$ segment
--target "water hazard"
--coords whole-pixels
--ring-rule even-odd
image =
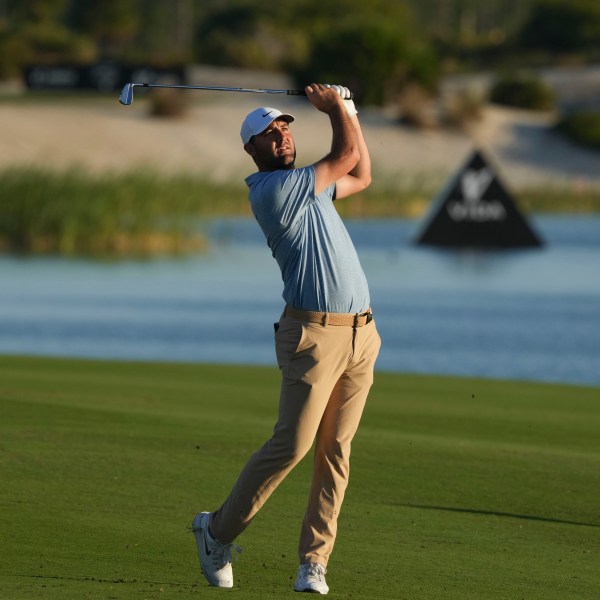
[[[373,307],[383,343],[377,369],[387,371],[444,374],[600,385],[600,217],[579,217],[537,217],[532,222],[547,244],[543,249],[494,252],[468,252],[425,249],[411,244],[418,223],[405,220],[347,222],[369,280]],[[250,219],[225,219],[206,225],[212,241],[210,253],[185,259],[109,262],[47,258],[0,258],[0,353],[8,354],[274,365],[273,326],[283,307],[279,272],[256,223]]]

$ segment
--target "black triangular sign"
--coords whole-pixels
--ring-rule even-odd
[[[480,150],[476,150],[465,164],[450,181],[432,204],[432,208],[415,243],[445,247],[502,248],[538,247],[543,245],[542,241],[529,225],[518,209],[516,203],[491,167],[489,162]]]

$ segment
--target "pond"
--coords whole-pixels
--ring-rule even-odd
[[[377,370],[600,385],[600,218],[595,216],[538,216],[531,223],[547,244],[541,249],[489,252],[438,250],[415,246],[412,241],[419,223],[408,220],[347,221],[369,281],[373,308],[383,342]],[[217,219],[205,225],[212,243],[209,253],[186,258],[110,262],[57,258],[30,258],[0,257],[0,354],[274,365],[273,326],[283,308],[281,277],[257,224],[251,219]]]

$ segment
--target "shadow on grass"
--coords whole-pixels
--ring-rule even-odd
[[[395,506],[425,510],[443,511],[461,513],[481,515],[501,517],[534,521],[589,527],[600,528],[600,524],[588,523],[552,518],[530,515],[523,515],[519,514],[468,508],[447,507],[430,505],[423,505],[402,503]]]

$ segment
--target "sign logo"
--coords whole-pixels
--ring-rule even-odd
[[[461,178],[461,186],[464,198],[467,202],[472,203],[478,202],[482,197],[493,178],[492,174],[486,167],[478,171],[467,170]]]
[[[447,205],[447,211],[452,220],[459,222],[464,221],[503,221],[506,217],[506,211],[501,202],[484,197],[491,183],[494,179],[494,175],[487,167],[478,170],[466,169],[460,179],[460,188],[462,192],[462,200],[451,200]]]

